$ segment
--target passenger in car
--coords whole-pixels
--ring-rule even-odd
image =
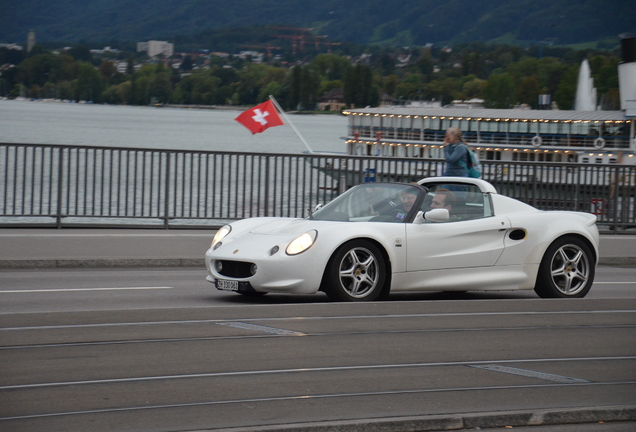
[[[451,213],[452,208],[456,201],[456,197],[453,192],[444,188],[436,190],[433,199],[430,204],[430,209],[442,208],[446,208]]]
[[[455,194],[451,191],[445,188],[441,188],[436,190],[433,198],[429,206],[431,210],[433,209],[444,208],[448,210],[450,216],[449,221],[457,221],[463,219],[457,213],[457,208],[461,207]]]

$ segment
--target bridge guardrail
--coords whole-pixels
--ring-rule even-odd
[[[439,159],[395,158],[317,154],[287,154],[223,152],[0,143],[0,227],[15,226],[32,227],[111,226],[212,228],[233,220],[259,216],[302,217],[319,203],[327,202],[351,185],[376,181],[413,181],[442,173],[444,161]],[[588,164],[482,161],[483,178],[493,184],[499,192],[546,210],[574,210],[596,213],[600,230],[616,232],[635,226],[636,166]]]

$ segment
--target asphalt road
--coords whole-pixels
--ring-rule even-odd
[[[0,431],[173,431],[255,427],[259,430],[372,430],[376,431],[425,430],[534,424],[636,419],[636,268],[599,267],[591,294],[581,300],[543,300],[528,292],[444,294],[434,293],[392,295],[388,301],[364,304],[329,303],[325,296],[270,295],[257,299],[213,290],[202,269],[70,269],[4,270],[0,274]],[[617,428],[634,423],[612,423]]]

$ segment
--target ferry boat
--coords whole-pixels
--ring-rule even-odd
[[[450,127],[458,127],[467,143],[483,161],[540,162],[557,162],[636,165],[636,119],[627,117],[624,111],[582,111],[503,109],[433,108],[415,108],[393,106],[387,107],[358,109],[343,111],[349,118],[345,152],[350,155],[432,159],[443,159],[443,143],[446,130]]]

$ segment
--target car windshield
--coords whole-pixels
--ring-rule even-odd
[[[374,183],[359,185],[352,188],[313,214],[313,219],[320,220],[361,222],[392,222],[397,223],[410,222],[417,211],[418,206],[426,192],[426,188],[417,185],[393,183]]]

